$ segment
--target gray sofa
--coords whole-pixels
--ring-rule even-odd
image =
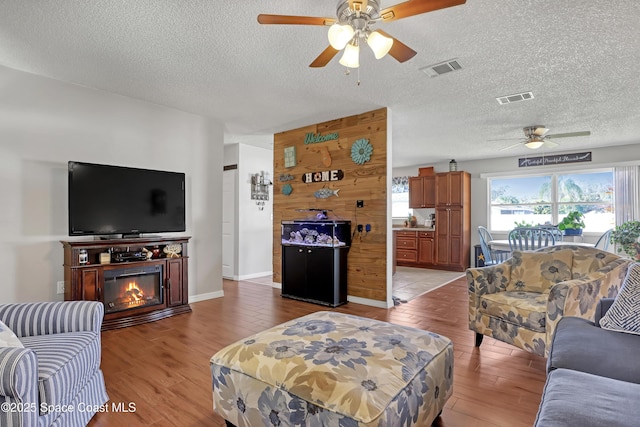
[[[599,327],[599,320],[615,300],[603,299],[598,303],[594,322],[579,317],[565,317],[558,323],[553,339],[547,363],[547,379],[535,424],[539,427],[628,427],[640,425],[640,364],[637,359],[640,354],[640,335],[605,330]]]
[[[103,303],[86,301],[0,304],[0,318],[16,335],[24,347],[0,347],[0,426],[23,427],[50,426],[84,426],[108,399],[100,366],[101,356],[101,328],[104,312]]]

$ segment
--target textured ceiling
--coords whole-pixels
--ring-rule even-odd
[[[419,52],[415,57],[401,65],[389,56],[377,61],[366,47],[361,51],[360,85],[356,84],[358,72],[346,75],[336,56],[326,68],[312,69],[307,66],[327,45],[326,26],[259,26],[255,17],[262,13],[335,17],[335,0],[92,0],[0,0],[0,65],[152,102],[214,118],[224,123],[227,134],[237,136],[269,134],[387,106],[392,110],[394,166],[421,165],[453,158],[459,161],[534,153],[525,147],[498,151],[523,137],[522,127],[541,124],[557,133],[591,130],[591,136],[556,140],[561,145],[546,152],[568,152],[602,146],[640,143],[640,39],[637,26],[640,21],[640,2],[633,0],[598,1],[524,0],[467,0],[467,4],[379,25],[384,30]],[[456,57],[464,69],[433,78],[418,70],[423,67]],[[495,97],[532,90],[534,100],[500,106]],[[381,0],[384,8],[400,2]]]

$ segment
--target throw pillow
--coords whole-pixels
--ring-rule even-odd
[[[0,320],[0,347],[19,347],[24,348],[23,344],[17,337],[13,331]]]
[[[571,271],[573,256],[573,251],[569,249],[546,253],[522,251],[513,251],[511,269],[511,279],[507,287],[507,291],[514,291],[535,292],[542,293],[550,289],[552,285],[572,278]]]
[[[635,263],[630,266],[622,286],[621,290],[611,306],[604,316],[600,320],[600,326],[604,329],[640,335],[640,263]]]

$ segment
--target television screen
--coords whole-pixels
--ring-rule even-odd
[[[108,235],[113,234],[134,235],[142,233],[185,231],[185,173],[132,168],[69,161],[68,165],[69,235]]]

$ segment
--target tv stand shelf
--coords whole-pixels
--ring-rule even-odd
[[[188,242],[191,237],[151,237],[74,241],[62,241],[64,252],[64,279],[65,285],[64,298],[68,301],[81,300],[104,301],[104,272],[110,270],[151,265],[159,265],[162,272],[162,303],[105,314],[102,330],[116,329],[153,321],[191,311],[188,301]],[[100,254],[117,253],[145,253],[148,259],[119,262],[100,263]],[[81,255],[86,251],[88,264],[81,264]]]

